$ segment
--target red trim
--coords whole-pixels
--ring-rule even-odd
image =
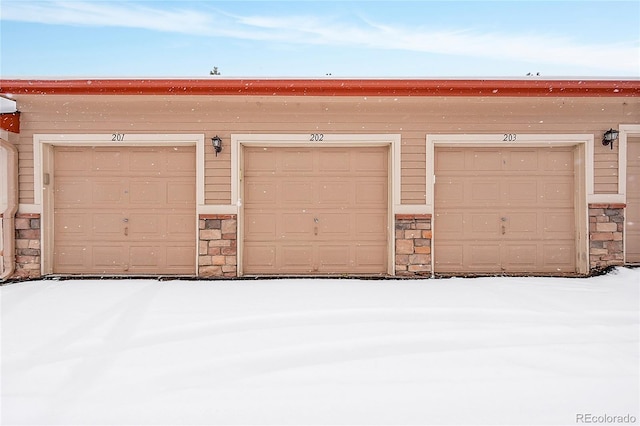
[[[213,219],[214,220],[221,220],[236,219],[236,215],[228,214],[200,214],[199,216],[199,220]]]
[[[0,129],[15,133],[19,133],[20,129],[20,115],[19,111],[14,113],[4,113],[0,114]]]
[[[601,208],[608,209],[621,209],[626,208],[626,204],[622,203],[595,203],[593,204],[589,204],[589,208],[598,209],[603,209]]]
[[[395,217],[396,220],[413,220],[426,219],[430,219],[432,218],[432,214],[396,214]]]
[[[509,96],[522,97],[535,96],[564,97],[593,97],[597,96],[620,97],[640,96],[640,80],[491,80],[487,79],[469,80],[382,79],[226,79],[211,78],[207,79],[78,79],[34,80],[22,79],[0,80],[0,93],[16,95],[107,95],[234,95],[327,96],[477,96],[500,97]]]

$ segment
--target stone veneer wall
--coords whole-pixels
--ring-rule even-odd
[[[40,214],[31,214],[17,213],[15,219],[16,236],[15,245],[15,265],[16,269],[13,278],[36,278],[41,276],[41,238]]]
[[[624,220],[624,204],[589,204],[589,257],[591,270],[599,270],[604,269],[610,266],[621,266],[624,262],[623,242]]]
[[[395,217],[395,274],[398,276],[418,276],[431,275],[431,241],[432,237],[431,224],[432,214],[416,214],[412,215],[404,214],[397,214]]]
[[[198,268],[198,276],[203,277],[237,277],[237,215],[224,215],[206,214],[199,216],[199,245]]]

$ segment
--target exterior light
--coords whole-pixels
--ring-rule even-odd
[[[222,148],[222,142],[221,138],[216,135],[215,137],[211,138],[213,149],[214,147],[215,154],[217,158],[219,152],[221,152]]]
[[[602,143],[605,146],[610,145],[610,148],[613,149],[613,142],[618,139],[619,131],[611,128],[605,132],[604,133]]]

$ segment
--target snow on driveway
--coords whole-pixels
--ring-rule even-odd
[[[640,269],[619,268],[610,274],[587,279],[557,278],[504,278],[391,280],[292,279],[224,281],[92,280],[32,281],[1,286],[1,424],[155,425],[218,424],[549,424],[576,425],[588,420],[625,418],[639,422],[639,305]]]

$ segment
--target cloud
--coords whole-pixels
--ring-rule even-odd
[[[160,8],[129,2],[103,2],[71,1],[30,3],[26,1],[4,0],[2,7],[2,19],[6,20],[58,25],[126,27],[213,37],[224,37],[248,40],[347,47],[364,47],[372,49],[398,50],[427,53],[446,54],[511,61],[522,61],[538,65],[549,64],[568,65],[637,75],[640,71],[639,47],[637,41],[622,44],[587,44],[578,42],[569,38],[550,35],[485,33],[466,29],[447,31],[389,25],[359,18],[354,21],[343,21],[333,18],[316,16],[268,16],[236,15],[209,8],[205,10],[190,9],[189,5]],[[602,58],[617,58],[610,62]]]

